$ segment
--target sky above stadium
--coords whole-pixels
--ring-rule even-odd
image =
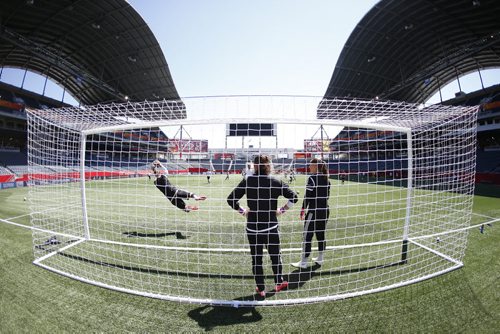
[[[211,0],[164,1],[158,0],[148,1],[130,0],[130,4],[140,13],[155,35],[162,48],[180,96],[251,94],[274,94],[322,96],[325,92],[342,48],[355,26],[377,1],[371,0],[342,1],[338,0],[263,0],[245,1]]]

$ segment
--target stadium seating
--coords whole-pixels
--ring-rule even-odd
[[[0,162],[4,165],[27,165],[28,163],[27,156],[25,153],[21,152],[2,151],[0,155]]]
[[[0,175],[9,175],[13,174],[10,170],[4,167],[0,166]]]
[[[477,153],[476,168],[477,172],[497,172],[500,168],[500,151],[478,151]]]
[[[6,167],[19,177],[29,173],[29,167],[26,165],[9,165]],[[46,167],[38,166],[32,166],[30,171],[37,173],[45,173],[50,174],[54,173],[54,171]]]

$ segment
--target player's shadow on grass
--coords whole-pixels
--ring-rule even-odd
[[[318,264],[314,264],[313,266],[302,269],[297,269],[285,276],[289,284],[288,286],[288,290],[298,289],[314,277],[318,275],[341,275],[367,271],[370,270],[387,268],[395,266],[403,265],[405,262],[399,261],[397,262],[381,265],[365,267],[334,270],[322,271],[317,270],[322,267]]]
[[[189,272],[170,270],[171,271],[159,269],[155,270],[148,267],[131,266],[119,263],[106,262],[96,259],[87,258],[74,254],[63,252],[58,252],[57,255],[86,263],[112,268],[116,268],[136,272],[149,273],[153,272],[157,275],[173,275],[183,277],[211,278],[236,279],[254,279],[253,274],[225,274],[211,273]],[[288,289],[296,289],[302,286],[305,282],[318,275],[339,275],[365,271],[375,269],[382,269],[403,264],[402,261],[388,264],[375,266],[325,271],[315,271],[321,266],[317,265],[303,269],[298,269],[284,276],[289,283]],[[243,300],[253,300],[255,296],[249,297],[239,297]],[[274,275],[265,275],[265,279],[272,279]],[[274,292],[270,291],[267,296],[272,296]]]
[[[189,237],[182,235],[182,233],[181,232],[177,232],[159,233],[143,233],[135,231],[131,231],[133,232],[124,232],[122,233],[128,237],[142,237],[159,238],[169,236],[175,236],[177,240],[178,239],[186,239]]]
[[[308,268],[302,269],[297,269],[285,276],[286,281],[287,280],[289,284],[288,286],[288,290],[298,289],[302,286],[308,281],[312,279],[317,273],[316,272],[321,266],[316,264]]]
[[[188,312],[188,316],[195,321],[206,331],[210,331],[217,327],[256,322],[262,320],[262,317],[258,311],[253,307],[243,307],[239,308],[233,307],[211,306],[207,305],[205,306],[199,307]]]

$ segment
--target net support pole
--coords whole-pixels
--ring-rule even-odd
[[[411,131],[406,131],[407,137],[407,187],[406,210],[404,227],[403,234],[402,249],[401,260],[402,264],[407,262],[408,245],[408,239],[410,223],[411,208],[412,204],[413,176],[413,158],[412,139],[412,135]]]
[[[81,135],[80,144],[80,187],[81,191],[82,211],[82,218],[83,222],[84,232],[85,239],[90,240],[90,232],[89,230],[88,219],[86,201],[86,193],[85,184],[86,180],[85,175],[85,163],[86,141],[86,134],[82,133]]]

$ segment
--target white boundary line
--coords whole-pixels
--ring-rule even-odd
[[[33,214],[42,214],[47,212],[65,209],[77,208],[81,208],[80,207],[79,205],[74,205],[72,206],[64,206],[53,208],[51,208],[35,212],[7,218],[5,219],[0,218],[0,220],[4,220],[4,222],[8,223],[9,221],[21,218],[32,215]],[[29,226],[25,225],[23,225],[27,227]]]
[[[205,252],[222,252],[245,253],[249,251],[247,248],[213,248],[191,247],[167,246],[163,246],[143,244],[136,244],[124,242],[96,239],[88,239],[88,241],[126,246],[140,248],[158,249],[182,251]],[[415,244],[417,240],[420,240],[460,232],[480,227],[481,225],[494,223],[500,221],[500,218],[494,218],[492,220],[476,224],[468,227],[436,233],[428,235],[413,237],[410,238]],[[325,250],[330,250],[349,249],[354,248],[375,246],[402,242],[401,238],[400,239],[391,240],[369,243],[334,246],[327,246]],[[12,222],[11,221],[0,218],[0,221],[8,224],[50,234],[63,236],[75,239],[80,239],[83,237],[34,227]],[[281,249],[281,252],[298,252],[302,250],[301,246],[296,248],[287,248]],[[484,215],[479,215],[484,217],[493,218]]]
[[[23,224],[13,222],[9,220],[3,219],[0,218],[0,222],[1,222],[12,225],[19,227],[20,227],[33,230],[34,228],[34,227]],[[13,217],[11,218],[8,219],[17,218],[19,217],[17,217]],[[20,217],[22,217],[21,215]]]
[[[56,235],[63,236],[75,239],[80,239],[83,237],[70,234],[48,230],[22,224],[17,223],[9,221],[10,220],[1,219],[0,217],[0,222],[1,222],[19,227],[25,228],[34,231],[42,232],[47,233],[52,235]]]
[[[130,243],[97,239],[89,239],[89,241],[127,246],[141,248],[161,249],[168,250],[184,251],[203,252],[222,252],[245,253],[250,251],[246,248],[212,248],[190,247],[168,246],[163,246],[143,244],[134,244]],[[445,235],[473,229],[485,224],[491,224],[500,221],[500,217],[492,220],[467,227],[453,230],[449,230],[424,236],[411,237],[408,239],[417,244],[416,240],[420,240],[424,239],[433,238],[437,236]],[[336,246],[327,246],[325,250],[335,250],[368,247],[402,242],[402,239],[396,239],[390,240],[368,243]],[[301,247],[295,248],[285,248],[281,249],[281,253],[296,252],[302,251]],[[423,249],[427,247],[418,243]],[[436,253],[436,255],[446,257],[446,255],[441,255]],[[455,261],[456,260],[449,260],[455,262]]]
[[[452,230],[448,230],[443,232],[436,233],[422,236],[413,237],[410,239],[414,240],[418,240],[435,237],[438,236],[461,232],[480,227],[482,225],[488,224],[492,224],[500,221],[500,218],[496,218],[489,221],[484,222],[480,223],[470,226],[462,228]],[[480,215],[483,216],[485,215]]]
[[[41,257],[33,261],[34,264],[40,264],[38,263],[58,253],[75,246],[81,243],[87,239],[81,239],[77,241],[52,252]]]
[[[426,246],[422,244],[417,242],[410,238],[408,241],[428,251],[449,261],[461,266],[463,265],[463,263],[452,258],[444,254]]]
[[[28,216],[32,215],[30,214],[32,213],[27,213],[27,214],[11,217],[8,218],[9,220],[13,220],[21,218]],[[1,221],[1,217],[0,219]]]

